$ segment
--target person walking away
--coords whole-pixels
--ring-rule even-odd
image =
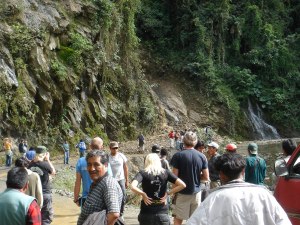
[[[160,157],[162,168],[167,169],[165,170],[170,170],[169,161],[168,163],[167,157],[168,153],[167,149],[163,148],[161,148],[160,153]]]
[[[18,158],[15,162],[15,166],[18,167],[25,168],[28,174],[28,187],[24,194],[26,194],[35,198],[40,208],[42,208],[43,204],[43,195],[41,182],[40,177],[37,173],[33,172],[26,168],[29,166],[29,162],[24,158]]]
[[[187,225],[244,225],[248,224],[263,225],[291,225],[286,213],[274,197],[264,186],[247,183],[243,181],[243,177],[246,164],[245,160],[241,155],[234,153],[226,153],[216,159],[215,165],[216,169],[219,173],[222,185],[212,191],[196,210],[187,223]]]
[[[170,142],[170,148],[174,148],[174,144],[175,134],[173,130],[171,130],[168,135]]]
[[[155,153],[151,153],[146,156],[145,163],[145,168],[137,173],[134,178],[131,184],[131,190],[135,193],[142,196],[142,199],[140,208],[140,212],[138,216],[138,220],[140,225],[170,225],[170,221],[168,213],[168,204],[166,203],[168,195],[172,195],[185,188],[186,186],[184,182],[168,170],[162,168],[159,156]],[[170,182],[174,184],[173,188],[167,193],[167,183]],[[138,186],[140,183],[142,187],[142,191]]]
[[[217,158],[220,156],[218,152],[217,153],[219,146],[220,145],[215,142],[212,142],[207,145],[208,147],[208,154],[210,158],[208,162],[209,173],[210,181],[210,188],[212,189],[220,186],[221,185],[220,181],[219,172],[216,170],[214,165]]]
[[[108,157],[106,153],[100,150],[92,150],[87,153],[86,158],[88,171],[93,182],[91,186],[85,203],[81,209],[81,212],[76,225],[82,225],[85,221],[89,219],[88,216],[106,209],[107,225],[114,225],[118,219],[120,215],[120,210],[122,202],[123,196],[121,188],[116,179],[108,175],[107,170],[108,161]]]
[[[173,211],[175,215],[174,220],[174,225],[181,225],[183,221],[188,219],[192,214],[196,208],[200,205],[201,201],[201,180],[209,180],[209,175],[207,161],[204,155],[193,148],[197,142],[197,138],[196,133],[189,131],[185,133],[183,140],[184,147],[183,151],[178,152],[174,154],[172,158],[170,163],[173,168],[173,173],[179,178],[186,184],[186,188],[177,193],[177,199],[176,197],[175,207]]]
[[[257,155],[258,153],[258,147],[256,143],[250,143],[248,146],[248,151],[249,155],[246,159],[245,177],[245,181],[250,183],[263,185],[266,174],[266,165],[265,160]]]
[[[110,150],[109,161],[112,171],[113,176],[118,182],[122,190],[123,196],[121,208],[120,213],[121,218],[123,214],[126,201],[126,190],[128,187],[128,171],[127,160],[126,156],[122,153],[119,152],[119,146],[118,142],[114,141],[111,141],[109,145]]]
[[[69,163],[70,151],[69,153],[70,148],[68,142],[65,140],[62,146],[64,151],[64,164],[69,164]]]
[[[30,149],[25,153],[25,158],[29,163],[35,158],[36,152],[34,148],[32,147],[28,148]]]
[[[42,225],[48,225],[52,223],[53,217],[52,195],[51,192],[50,175],[55,175],[56,171],[51,161],[50,160],[50,155],[45,146],[37,146],[36,151],[36,156],[34,160],[29,164],[29,169],[30,169],[34,172],[38,173],[40,177],[42,185],[43,199],[43,206],[41,210],[42,220]]]
[[[79,152],[80,158],[83,157],[85,157],[86,147],[86,145],[84,141],[83,140],[82,138],[79,143],[74,147],[79,148]]]
[[[12,143],[10,138],[4,138],[3,149],[4,147],[6,158],[6,167],[10,167],[12,163],[13,154],[12,149]]]
[[[19,152],[22,156],[23,155],[27,152],[27,145],[25,144],[25,140],[23,139],[22,138],[18,146]]]
[[[138,139],[138,148],[140,152],[143,152],[144,151],[145,139],[142,133],[140,133],[140,134],[137,139]]]
[[[27,171],[23,168],[18,167],[14,167],[8,171],[6,184],[7,188],[4,192],[0,193],[0,224],[7,225],[41,225],[41,215],[40,208],[37,203],[35,198],[31,196],[26,195],[25,192],[28,186],[28,176]]]

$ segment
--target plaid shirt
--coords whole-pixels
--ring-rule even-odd
[[[99,212],[105,209],[109,213],[115,212],[116,213],[120,213],[120,209],[123,196],[122,191],[116,179],[106,174],[104,177],[95,183],[92,184],[90,191],[84,204],[80,215],[78,220],[77,225],[82,225],[89,215],[95,212]]]
[[[41,213],[40,208],[37,203],[35,199],[30,205],[27,214],[26,221],[26,225],[41,225]]]

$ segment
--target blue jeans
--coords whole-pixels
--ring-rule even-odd
[[[170,225],[170,219],[168,214],[139,214],[138,216],[138,220],[140,225]]]
[[[52,195],[50,194],[43,194],[43,205],[41,211],[42,221],[42,225],[47,225],[51,224],[51,223],[53,219],[53,214],[52,199]]]
[[[65,151],[64,154],[64,164],[69,164],[69,151]]]
[[[121,207],[120,212],[120,213],[122,216],[124,212],[124,208],[126,203],[126,190],[125,183],[125,179],[121,180],[118,181],[118,182],[122,190],[123,196]]]
[[[12,165],[12,154],[8,155],[6,153],[6,166],[9,167]]]

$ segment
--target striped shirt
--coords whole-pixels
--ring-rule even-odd
[[[89,193],[85,202],[82,208],[82,210],[78,220],[77,225],[82,225],[89,215],[95,212],[99,212],[100,211],[105,210],[109,213],[120,213],[120,209],[123,196],[122,191],[116,179],[106,174],[104,177],[95,183],[92,183]]]

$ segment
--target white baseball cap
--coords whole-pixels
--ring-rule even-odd
[[[219,148],[219,144],[218,144],[215,142],[211,142],[206,145],[209,146],[213,147],[217,149]]]

